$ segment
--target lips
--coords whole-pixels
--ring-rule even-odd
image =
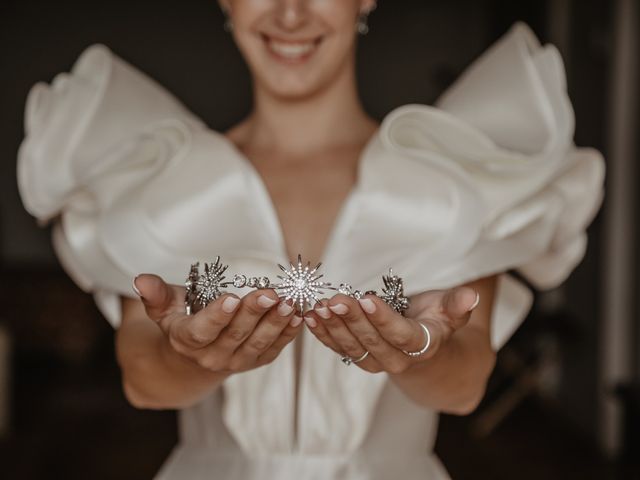
[[[310,57],[317,49],[322,40],[321,36],[313,39],[305,40],[284,40],[262,34],[262,37],[268,50],[273,56],[282,61],[289,63],[298,63],[304,61]]]

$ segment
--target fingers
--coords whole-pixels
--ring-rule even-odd
[[[406,369],[409,364],[413,363],[410,358],[400,350],[398,346],[392,344],[389,340],[394,338],[394,336],[389,337],[374,324],[369,317],[373,316],[387,327],[387,331],[395,333],[404,333],[407,345],[414,339],[415,331],[413,326],[403,317],[389,307],[384,301],[373,295],[368,295],[359,301],[344,295],[337,295],[330,302],[333,307],[333,311],[337,312],[349,330],[370,354],[369,356],[376,360],[383,370],[392,373],[398,373]],[[341,314],[342,308],[335,308],[342,303],[348,309]],[[364,308],[373,313],[368,313]]]
[[[277,357],[284,347],[290,343],[299,333],[302,327],[302,319],[296,315],[294,315],[295,322],[290,322],[281,333],[279,337],[258,357],[256,366],[264,365],[273,361]]]
[[[273,289],[261,289],[252,292],[243,297],[232,320],[220,333],[218,337],[212,344],[215,348],[225,351],[230,355],[252,334],[259,321],[279,300],[278,296]]]
[[[340,355],[344,355],[344,351],[332,337],[318,312],[319,311],[323,312],[323,316],[330,316],[332,313],[327,306],[328,301],[324,298],[321,302],[320,307],[316,307],[316,311],[312,310],[305,313],[304,318],[309,329],[323,344]]]
[[[365,318],[356,300],[344,295],[336,295],[329,301],[324,300],[313,310],[313,318],[317,320],[317,327],[310,328],[319,340],[341,355],[346,355],[354,359],[361,357],[367,351],[371,352],[366,358],[356,364],[361,368],[373,372],[378,372],[385,369],[374,352],[391,354],[391,348],[382,341],[379,335]],[[352,330],[350,323],[357,324],[356,330],[361,334],[360,336]],[[307,315],[312,316],[311,312]]]
[[[368,321],[381,338],[385,340],[394,350],[402,350],[410,352],[420,350],[424,345],[424,332],[417,321],[403,316],[394,310],[380,298],[374,295],[368,295],[359,301]]]
[[[273,308],[280,300],[273,289],[262,289],[252,292],[241,299],[232,294],[224,294],[193,315],[186,315],[184,304],[184,288],[167,284],[161,277],[151,274],[141,274],[134,279],[133,288],[140,297],[148,316],[157,323],[166,335],[174,350],[195,361],[202,366],[213,371],[240,371],[259,366],[273,360],[286,345],[295,338],[301,327],[302,319],[296,315],[290,302],[280,302],[277,308]]]
[[[139,274],[133,281],[133,288],[140,297],[148,316],[154,321],[158,321],[172,311],[184,311],[184,288],[168,284],[159,276],[152,274]]]
[[[292,300],[286,302],[282,301],[275,307],[268,310],[260,320],[253,331],[245,341],[238,347],[230,361],[230,367],[232,370],[239,371],[245,370],[256,363],[259,356],[263,354],[280,336],[282,332],[292,321],[297,325],[302,321],[299,317],[294,321],[293,319],[295,310],[292,305]]]
[[[447,290],[443,297],[442,304],[442,312],[449,318],[452,329],[456,330],[467,324],[471,315],[472,310],[479,304],[480,296],[477,291],[470,287],[464,286]]]
[[[479,292],[467,285],[444,290],[432,290],[421,293],[412,298],[411,304],[409,308],[406,312],[407,317],[419,319],[430,318],[444,321],[451,330],[454,331],[464,326],[469,320],[471,315],[471,311],[477,306],[480,300]]]
[[[194,315],[190,316],[182,314],[180,318],[170,315],[170,343],[176,351],[190,358],[204,368],[218,372],[235,373],[255,368],[276,358],[279,353],[295,336],[300,329],[302,319],[296,316],[293,307],[288,303],[281,302],[276,308],[272,301],[278,299],[273,290],[254,291],[241,299],[231,294],[225,294]]]
[[[193,315],[182,314],[177,319],[170,316],[166,317],[159,322],[163,328],[165,323],[171,323],[167,329],[172,341],[181,344],[188,349],[200,349],[210,344],[217,339],[223,329],[227,327],[235,315],[241,300],[233,294],[225,294],[210,303],[204,308]],[[176,349],[180,351],[180,346],[174,345]]]
[[[365,352],[366,348],[358,341],[347,327],[341,317],[336,314],[338,313],[332,309],[337,308],[328,301],[323,301],[322,305],[315,310],[320,318],[318,323],[323,326],[330,337],[337,346],[337,351],[342,354],[357,358]],[[341,303],[338,309],[340,312],[343,305]],[[333,303],[338,305],[338,302]]]

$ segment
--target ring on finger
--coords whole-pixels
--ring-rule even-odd
[[[425,353],[428,349],[430,345],[431,341],[431,336],[429,330],[425,324],[420,322],[419,324],[422,328],[425,334],[425,344],[421,349],[417,351],[409,352],[405,350],[402,350],[405,354],[411,357],[416,357],[421,355]]]
[[[341,361],[347,366],[351,365],[353,363],[358,363],[362,361],[369,355],[369,351],[364,351],[366,352],[359,357],[354,359],[355,358],[345,355],[341,356]]]

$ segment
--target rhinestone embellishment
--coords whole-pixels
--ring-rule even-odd
[[[300,314],[304,313],[306,307],[311,307],[313,302],[319,302],[325,290],[333,290],[353,298],[359,299],[368,294],[379,295],[375,290],[368,290],[364,292],[353,288],[350,283],[341,283],[338,288],[327,282],[320,280],[324,275],[317,272],[322,263],[320,262],[312,269],[309,261],[304,265],[300,254],[296,264],[289,262],[288,268],[278,263],[278,267],[285,274],[276,276],[282,281],[274,285],[267,276],[255,277],[237,273],[232,277],[232,281],[225,281],[224,273],[229,265],[222,265],[218,255],[213,263],[204,263],[204,273],[200,274],[199,263],[192,264],[187,278],[185,282],[185,307],[187,315],[193,314],[196,307],[204,307],[225,293],[221,289],[230,285],[240,289],[245,287],[262,289],[269,288],[275,289],[280,298],[286,301],[292,299],[295,307]],[[380,298],[401,314],[409,307],[409,299],[404,296],[402,279],[389,268],[389,275],[383,275],[384,286]]]
[[[290,262],[290,268],[286,268],[278,263],[278,267],[285,273],[285,276],[277,275],[283,282],[273,286],[274,289],[281,290],[285,300],[293,299],[294,306],[295,304],[299,312],[304,312],[305,305],[311,305],[311,300],[319,302],[318,296],[323,294],[323,289],[331,286],[331,284],[320,280],[323,275],[315,275],[315,273],[321,265],[321,262],[317,264],[315,268],[311,269],[309,261],[304,268],[300,254],[298,255],[297,266]]]
[[[381,289],[383,293],[380,297],[394,309],[399,312],[402,312],[409,307],[409,299],[404,296],[403,287],[403,282],[401,278],[393,274],[391,267],[389,270],[389,275],[383,276],[383,282],[385,286]]]

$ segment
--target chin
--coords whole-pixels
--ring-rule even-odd
[[[308,78],[310,79],[283,80],[263,79],[260,86],[271,95],[282,100],[302,100],[310,97],[326,88],[330,83],[330,79]]]

